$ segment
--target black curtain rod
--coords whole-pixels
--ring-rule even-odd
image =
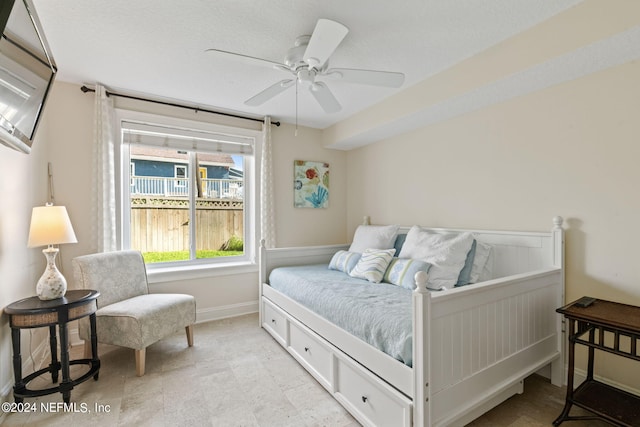
[[[193,110],[196,112],[200,111],[220,115],[237,118],[260,122],[264,122],[264,120],[256,118],[248,117],[229,113],[205,109],[197,107],[192,107],[184,105],[139,97],[106,91],[107,96],[115,96],[130,99],[142,101],[155,103],[163,105]],[[84,85],[80,88],[83,93],[92,92],[96,91]],[[281,122],[277,121],[278,122],[271,122],[271,124],[279,127]]]

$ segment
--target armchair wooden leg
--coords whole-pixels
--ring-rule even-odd
[[[193,325],[190,325],[185,327],[187,338],[188,345],[189,347],[193,346]]]
[[[138,350],[137,348],[135,351],[136,374],[136,375],[140,377],[144,375],[145,371],[145,362],[146,348]]]

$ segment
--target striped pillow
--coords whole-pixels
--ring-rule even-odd
[[[393,258],[388,267],[384,275],[383,280],[384,282],[400,286],[411,290],[415,289],[415,274],[420,271],[428,272],[431,265],[428,263],[418,260],[407,258]]]
[[[388,266],[392,259],[396,249],[366,249],[357,264],[349,274],[350,276],[367,280],[374,283],[380,283]]]
[[[350,273],[360,258],[361,254],[356,252],[352,252],[344,250],[340,250],[334,254],[329,264],[328,269],[335,270],[347,273]]]

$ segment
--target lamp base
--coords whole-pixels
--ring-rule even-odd
[[[43,274],[37,283],[36,290],[36,294],[40,300],[51,300],[63,297],[65,295],[67,288],[67,281],[57,268],[55,263],[55,259],[59,251],[58,248],[48,247],[42,251],[47,259],[47,266]]]

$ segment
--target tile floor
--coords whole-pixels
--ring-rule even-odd
[[[59,394],[24,400],[37,408],[33,413],[13,413],[6,416],[2,426],[58,426],[83,425],[95,427],[108,426],[242,426],[278,427],[295,426],[357,427],[358,423],[264,331],[258,327],[257,314],[195,325],[194,347],[187,348],[185,333],[179,333],[147,348],[146,376],[136,378],[133,350],[100,345],[101,368],[99,381],[89,380],[73,389],[71,399],[76,404],[74,412],[66,412],[55,405],[62,400]],[[564,390],[553,386],[541,377],[531,376],[525,383],[525,394],[514,397],[472,423],[471,426],[549,426],[563,407]],[[605,426],[599,422],[570,422],[567,426]],[[47,387],[44,375],[32,383],[33,388]],[[82,347],[73,347],[72,359],[82,357]],[[72,377],[76,377],[85,367],[72,365]]]

